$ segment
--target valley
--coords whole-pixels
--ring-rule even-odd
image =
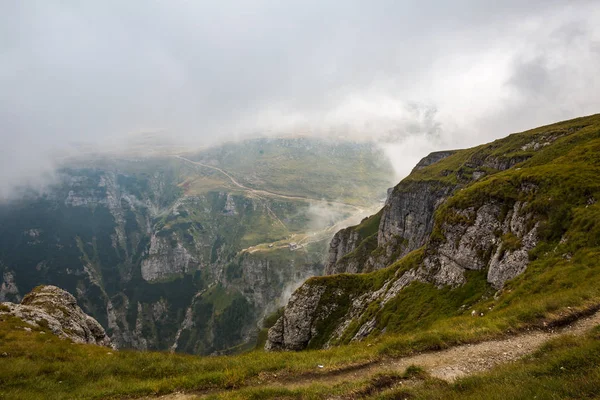
[[[222,150],[209,149],[210,164],[196,162],[181,155],[148,157],[96,156],[86,161],[72,160],[60,170],[59,180],[43,194],[27,196],[21,201],[0,206],[0,300],[16,301],[38,284],[54,284],[75,294],[85,311],[99,320],[119,348],[169,350],[203,354],[237,352],[255,347],[262,318],[284,304],[286,294],[306,278],[322,273],[327,243],[338,227],[359,222],[386,192],[392,167],[378,159],[380,153],[371,145],[322,143],[316,139],[257,139],[235,145],[225,145],[229,158],[246,160],[234,177],[227,169],[226,162],[211,154]],[[316,186],[320,180],[337,181],[340,186],[353,185],[355,168],[335,169],[319,174],[287,164],[298,161],[298,150],[308,147],[319,150],[305,152],[312,163],[342,163],[341,159],[362,157],[366,162],[360,167],[379,178],[364,182],[374,194],[367,198],[345,197],[350,202],[336,201],[336,193],[327,186]],[[239,175],[245,172],[257,177],[266,174],[280,182],[302,180],[316,187],[304,197],[293,188],[280,193],[247,184]],[[266,167],[260,165],[262,157],[270,161]],[[249,158],[248,147],[255,147],[255,153]]]

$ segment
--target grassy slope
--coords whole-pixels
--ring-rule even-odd
[[[460,379],[451,384],[431,377],[417,366],[411,366],[403,373],[388,373],[378,374],[366,379],[341,382],[334,385],[318,383],[302,388],[271,386],[252,387],[211,396],[208,398],[233,400],[252,399],[319,399],[332,397],[348,399],[394,400],[399,399],[513,400],[546,399],[572,399],[597,398],[600,381],[600,325],[583,338],[566,335],[549,341],[533,354],[515,363],[496,367],[487,372]]]
[[[463,182],[466,186],[454,194],[437,212],[432,245],[438,240],[445,240],[439,227],[465,221],[456,221],[458,211],[493,201],[511,207],[516,200],[525,201],[539,223],[540,244],[529,254],[531,262],[525,273],[507,284],[502,292],[493,298],[494,292],[485,279],[486,271],[467,273],[469,284],[454,290],[447,288],[439,290],[430,284],[414,282],[382,308],[376,303],[372,304],[363,319],[351,323],[338,343],[348,343],[361,325],[374,317],[377,324],[373,337],[384,329],[388,333],[402,334],[424,332],[440,341],[469,340],[503,332],[560,312],[567,307],[586,307],[600,303],[600,214],[600,151],[600,115],[561,123],[510,136],[487,145],[460,151],[436,164],[411,174],[406,181],[422,179],[459,181],[465,175],[465,165],[473,165],[473,159],[509,159],[523,156],[522,146],[535,140],[540,141],[553,135],[567,134],[546,147],[529,155],[530,159],[502,172],[487,171],[490,175],[474,183]],[[353,298],[369,291],[377,290],[380,286],[367,283],[375,276],[391,276],[399,268],[410,268],[420,264],[422,253],[418,251],[385,270],[363,275],[342,275],[314,278],[310,282],[328,287],[318,307],[328,308],[332,302],[338,305],[336,311],[319,326],[318,335],[309,343],[312,348],[325,344],[337,321],[345,315]],[[473,319],[470,315],[473,309],[485,312],[487,318]],[[526,185],[537,187],[535,193],[521,190]],[[400,350],[406,349],[402,338],[398,340]],[[346,257],[360,257],[357,251]],[[338,287],[345,289],[336,296]],[[349,229],[361,229],[364,224]]]
[[[600,204],[593,201],[600,198],[600,185],[597,177],[600,172],[600,116],[596,116],[556,125],[560,127],[588,123],[588,127],[559,140],[524,163],[520,167],[493,175],[460,192],[448,203],[453,207],[462,207],[491,199],[512,199],[521,183],[534,181],[539,187],[541,195],[529,201],[534,210],[542,210],[544,240],[531,254],[532,262],[524,274],[510,282],[497,298],[485,297],[489,289],[475,272],[470,284],[457,291],[442,290],[423,284],[412,285],[378,315],[380,327],[387,326],[388,334],[368,339],[373,345],[354,344],[323,351],[266,354],[259,351],[240,356],[203,358],[159,353],[115,352],[109,356],[107,350],[91,346],[73,345],[50,336],[14,329],[15,321],[0,321],[0,353],[8,352],[10,362],[0,362],[0,392],[16,398],[38,398],[42,390],[59,398],[103,398],[113,395],[168,392],[177,389],[227,388],[242,385],[262,373],[295,374],[315,371],[315,364],[326,364],[325,371],[353,363],[370,361],[387,356],[397,356],[420,350],[444,348],[453,344],[478,341],[501,335],[508,330],[515,330],[580,311],[600,303]],[[423,255],[418,250],[387,269],[367,274],[313,278],[310,282],[345,288],[341,304],[350,301],[352,295],[377,288],[398,270],[413,267]],[[467,150],[440,162],[459,165],[453,157],[462,157],[473,150]],[[485,310],[484,318],[470,317],[470,309]],[[451,215],[449,206],[436,215],[442,221]],[[527,136],[557,128],[552,126],[521,134]],[[528,143],[530,139],[516,135],[507,140]],[[597,349],[593,343],[585,342],[586,349]],[[324,301],[336,292],[332,290],[324,295]],[[523,380],[528,373],[524,367],[515,366],[524,373]],[[438,164],[429,168],[443,172]],[[597,383],[597,373],[588,379]],[[443,173],[439,180],[450,175]],[[548,376],[554,379],[551,368]]]
[[[237,143],[227,143],[191,156],[192,159],[224,168],[246,186],[292,195],[341,201],[359,205],[369,205],[385,196],[384,189],[393,184],[393,170],[387,158],[377,149],[370,145],[345,142],[333,142],[312,138],[274,138],[272,139],[257,139],[244,141],[242,147]]]

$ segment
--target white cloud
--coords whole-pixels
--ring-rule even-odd
[[[43,2],[17,2],[4,6],[0,19],[0,197],[12,191],[17,183],[34,182],[54,165],[54,152],[68,150],[70,143],[95,142],[103,145],[117,143],[140,131],[162,131],[176,141],[199,143],[256,134],[314,133],[319,135],[371,138],[385,143],[401,175],[411,168],[412,160],[431,150],[469,146],[538,125],[600,111],[600,79],[596,70],[600,63],[600,4],[596,1],[508,1],[494,3],[471,0],[453,1],[310,1],[272,2],[264,0],[237,2],[140,1],[83,3],[47,0]]]

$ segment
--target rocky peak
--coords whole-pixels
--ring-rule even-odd
[[[413,172],[420,169],[424,168],[440,161],[456,153],[457,151],[449,150],[447,151],[441,151],[433,152],[428,155],[419,161],[415,167],[413,168]]]
[[[93,318],[83,312],[77,304],[75,297],[69,293],[55,286],[38,286],[24,297],[20,304],[5,302],[0,305],[0,314],[10,314],[35,327],[46,327],[57,336],[71,340],[76,343],[87,343],[112,347],[111,342],[101,325]]]

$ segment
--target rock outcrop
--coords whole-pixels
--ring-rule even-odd
[[[7,301],[20,301],[21,297],[17,286],[15,282],[14,275],[13,271],[5,271],[3,274],[3,280],[0,286],[0,302]]]
[[[374,310],[381,310],[405,288],[415,281],[431,284],[439,288],[446,286],[457,287],[467,282],[466,271],[487,271],[487,281],[496,290],[501,289],[507,281],[523,273],[529,262],[528,254],[538,243],[538,225],[533,214],[527,211],[527,203],[516,202],[507,213],[503,213],[503,207],[496,203],[487,203],[479,207],[453,211],[459,215],[462,222],[444,223],[439,226],[441,238],[428,239],[419,262],[409,269],[401,267],[379,287],[353,291],[353,286],[360,287],[361,280],[345,289],[336,288],[335,277],[331,277],[331,287],[324,281],[315,282],[310,280],[294,293],[279,320],[269,331],[265,350],[300,350],[310,346],[315,340],[321,343],[320,347],[327,347],[344,338],[351,341],[364,339],[375,330],[378,322]],[[324,293],[328,293],[328,302],[321,302]],[[337,313],[337,318],[330,318],[333,313]],[[325,319],[329,325],[321,324]]]
[[[326,287],[315,285],[304,285],[293,294],[286,307],[286,313],[278,320],[273,328],[269,330],[267,343],[265,349],[268,350],[301,350],[306,348],[311,339],[316,334],[314,322],[315,318],[314,310],[316,310],[320,299]]]
[[[348,272],[353,273],[362,272],[360,262],[360,260],[354,259],[350,260],[346,263],[342,261],[343,258],[357,249],[362,240],[359,233],[355,230],[351,228],[347,228],[339,231],[335,234],[330,243],[327,266],[325,268],[325,274],[334,274],[344,272]]]
[[[443,241],[432,243],[428,248],[428,253],[424,260],[424,265],[432,282],[439,286],[449,285],[455,287],[465,283],[465,270],[487,270],[487,280],[496,289],[501,289],[506,281],[515,277],[524,271],[529,261],[528,252],[536,246],[538,241],[537,232],[538,225],[533,214],[527,212],[527,204],[517,201],[507,214],[503,215],[503,206],[494,202],[485,204],[476,209],[454,210],[461,217],[463,222],[446,223],[441,226]]]
[[[412,171],[419,170],[436,163],[456,153],[456,151],[449,150],[447,151],[441,151],[433,152],[428,155],[419,161]]]
[[[25,296],[20,304],[16,304],[7,302],[1,303],[0,314],[8,314],[21,319],[29,325],[46,328],[59,337],[71,340],[76,343],[83,343],[100,345],[112,348],[111,342],[103,328],[95,319],[84,313],[78,305],[75,298],[69,293],[55,286],[39,286]]]
[[[454,185],[435,182],[417,182],[405,182],[397,186],[388,200],[388,204],[384,207],[378,234],[378,247],[384,249],[385,253],[384,263],[380,263],[380,268],[386,266],[410,252],[423,246],[427,241],[432,231],[434,223],[434,213],[439,206],[455,189]]]

